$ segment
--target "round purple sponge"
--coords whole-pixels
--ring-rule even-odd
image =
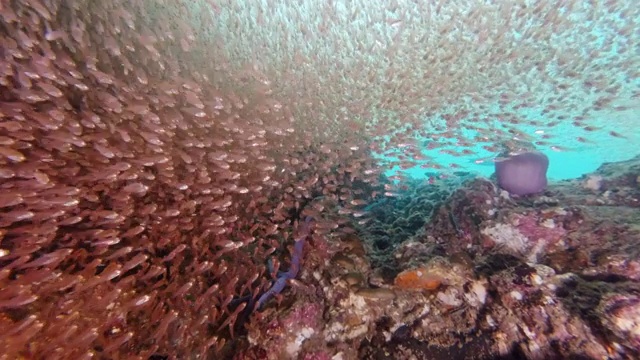
[[[495,161],[495,168],[498,186],[511,194],[521,196],[542,192],[547,187],[547,179],[546,175],[549,163],[548,157],[540,152],[526,152],[520,154],[511,156],[503,160]]]

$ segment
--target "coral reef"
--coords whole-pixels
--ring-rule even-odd
[[[301,280],[307,287],[304,295],[298,294],[289,307],[280,312],[264,312],[265,318],[257,321],[249,335],[252,341],[247,354],[262,354],[259,358],[406,359],[547,359],[551,358],[630,359],[640,356],[640,321],[640,234],[638,209],[640,156],[628,162],[604,165],[594,173],[576,180],[551,183],[544,193],[529,197],[513,197],[487,180],[477,179],[465,182],[439,205],[423,231],[396,245],[393,252],[396,280],[391,282],[381,276],[362,248],[354,247],[352,238],[333,245],[334,257],[324,265],[303,274]],[[597,176],[602,185],[596,191],[586,183]],[[263,344],[277,344],[276,349],[296,350],[285,353],[270,350]],[[612,198],[613,193],[624,193],[624,198]],[[266,327],[276,332],[261,331]]]

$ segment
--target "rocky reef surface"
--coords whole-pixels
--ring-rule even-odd
[[[540,359],[631,359],[640,357],[640,177],[640,160],[640,156],[626,162],[604,164],[595,172],[574,180],[550,183],[545,192],[534,196],[514,198],[487,179],[468,179],[461,184],[450,180],[413,184],[397,194],[369,207],[370,220],[359,227],[358,231],[337,241],[329,241],[321,234],[312,234],[300,276],[281,294],[248,322],[247,330],[227,348],[229,356],[239,359]]]

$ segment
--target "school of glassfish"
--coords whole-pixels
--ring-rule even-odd
[[[0,359],[41,358],[53,359],[146,358],[156,353],[182,359],[215,353],[223,347],[242,309],[230,307],[234,299],[249,296],[255,300],[267,291],[273,279],[266,266],[270,258],[276,270],[299,229],[298,220],[312,216],[314,237],[336,237],[353,231],[350,221],[366,224],[365,206],[376,197],[393,196],[395,184],[382,184],[381,175],[388,168],[458,169],[459,164],[440,164],[434,157],[439,153],[482,162],[494,159],[477,153],[477,145],[489,152],[519,151],[522,141],[556,151],[567,151],[566,146],[554,143],[554,128],[569,124],[578,143],[597,144],[589,135],[627,136],[593,120],[599,111],[622,112],[637,109],[639,98],[640,8],[626,1],[450,2],[392,1],[376,6],[363,1],[254,1],[209,0],[105,1],[6,0],[0,2],[0,337]]]

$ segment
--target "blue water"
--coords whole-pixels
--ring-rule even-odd
[[[550,163],[548,171],[548,177],[551,181],[577,178],[585,174],[591,173],[604,163],[628,160],[640,153],[640,109],[632,108],[624,112],[613,114],[600,114],[589,121],[589,124],[598,127],[597,131],[589,132],[573,126],[569,123],[546,129],[540,134],[536,133],[537,128],[526,126],[518,126],[518,129],[530,136],[532,141],[539,140],[548,141],[549,145],[535,147],[540,151],[544,153],[549,157]],[[442,165],[444,169],[425,169],[418,167],[401,170],[397,166],[386,172],[386,175],[401,174],[414,178],[425,178],[434,173],[449,174],[455,171],[466,171],[487,177],[494,173],[494,164],[489,160],[498,154],[483,149],[482,145],[491,145],[491,143],[478,143],[476,147],[471,149],[476,154],[457,157],[440,153],[441,148],[430,150],[424,148],[420,150],[423,154],[432,157],[432,161]],[[613,137],[608,133],[612,130],[624,135],[624,138]],[[583,137],[588,139],[589,143],[578,142],[575,137]],[[550,140],[541,138],[541,134],[549,134],[554,137]],[[459,151],[464,148],[450,146],[445,148]],[[475,163],[479,159],[489,159],[481,163]],[[460,133],[469,133],[464,130]],[[448,166],[455,163],[454,167]]]

